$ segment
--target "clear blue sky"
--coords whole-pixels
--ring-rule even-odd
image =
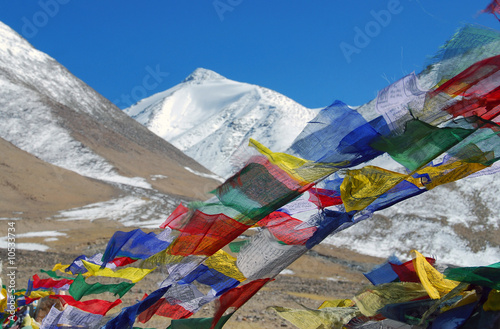
[[[75,75],[122,108],[127,107],[125,97],[133,101],[143,94],[151,95],[169,88],[180,82],[197,67],[208,68],[234,80],[256,84],[275,90],[308,107],[323,107],[338,99],[352,105],[359,105],[375,97],[378,90],[412,71],[420,72],[431,55],[465,23],[474,23],[498,29],[500,24],[491,14],[478,15],[479,11],[487,6],[490,0],[366,0],[352,1],[312,0],[308,1],[280,0],[216,0],[200,1],[174,0],[122,1],[74,0],[0,1],[0,19],[22,35],[38,49],[49,54],[65,66]],[[359,30],[367,36],[360,36]]]

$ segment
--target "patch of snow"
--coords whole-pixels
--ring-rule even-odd
[[[16,238],[22,238],[41,237],[50,237],[65,236],[68,234],[56,231],[36,231],[34,232],[30,232],[18,234],[16,234]]]
[[[279,273],[279,274],[284,275],[294,275],[295,273],[295,272],[289,269],[286,269],[286,268]]]
[[[214,179],[222,183],[223,181],[224,183],[225,179],[217,175],[213,174],[207,174],[196,171],[186,166],[184,168],[188,171],[192,173],[201,177]]]
[[[159,179],[164,179],[168,178],[167,176],[158,174],[159,175],[150,175],[150,179],[154,181],[158,180]]]
[[[146,190],[134,188],[133,195],[125,196],[111,200],[92,204],[77,208],[61,211],[52,218],[62,221],[81,220],[92,220],[103,219],[116,220],[126,226],[135,226],[143,228],[158,228],[172,212],[181,201],[152,190]]]

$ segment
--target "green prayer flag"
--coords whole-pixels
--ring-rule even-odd
[[[49,271],[41,269],[41,272],[46,274],[52,278],[57,279],[68,279],[72,280],[75,278],[73,277],[65,276],[61,276],[57,275],[55,271]]]
[[[450,280],[453,280],[483,286],[489,287],[496,290],[500,290],[500,262],[488,266],[472,267],[447,268],[444,272],[445,277]]]
[[[100,284],[102,283],[89,284],[85,282],[85,279],[80,273],[71,285],[70,284],[69,293],[74,299],[78,301],[84,296],[92,294],[98,294],[106,292],[112,292],[115,296],[117,295],[121,298],[125,294],[136,284],[134,283],[122,282],[118,284]]]
[[[189,318],[185,319],[171,320],[171,325],[166,329],[210,329],[212,325],[214,318]],[[225,324],[234,313],[234,312],[227,315],[221,317],[217,324],[212,329],[222,329]]]
[[[381,137],[371,144],[374,149],[388,153],[393,159],[412,171],[413,171],[428,163],[441,154],[460,142],[475,131],[475,129],[453,128],[449,127],[439,128],[418,120],[412,120],[406,123],[406,128],[403,134],[397,136],[385,137]]]

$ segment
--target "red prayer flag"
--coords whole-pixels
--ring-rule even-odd
[[[97,299],[89,300],[81,302],[82,301],[76,301],[72,296],[66,295],[50,295],[49,297],[53,299],[58,299],[64,304],[68,304],[81,310],[90,313],[95,314],[99,314],[104,316],[110,309],[123,302],[119,299],[118,299],[113,302],[106,301]]]
[[[138,316],[138,322],[145,323],[150,320],[153,315],[160,315],[158,316],[168,317],[172,319],[182,319],[190,317],[193,313],[187,310],[183,307],[179,305],[173,305],[168,302],[165,298],[162,298],[159,300]],[[147,297],[146,293],[143,299]]]
[[[242,286],[234,288],[221,295],[219,299],[219,306],[215,313],[211,328],[209,329],[213,329],[226,310],[231,307],[238,309],[269,281],[272,279],[267,278],[265,279],[260,279],[252,281]]]
[[[340,191],[335,191],[326,189],[318,188],[311,188],[309,191],[309,201],[315,204],[320,208],[330,207],[330,206],[343,204],[341,198]]]
[[[179,229],[183,226],[182,224],[188,214],[189,210],[189,208],[185,207],[182,203],[177,206],[177,207],[172,213],[166,220],[163,224],[160,225],[160,228],[165,229],[163,228],[169,227],[172,229],[181,230]]]
[[[413,261],[414,260],[410,260],[410,261],[404,263],[400,265],[391,263],[389,263],[394,271],[402,282],[415,282],[419,284],[420,280],[414,268]],[[426,260],[432,265],[434,265],[435,261],[435,259],[427,257],[426,256]]]
[[[38,275],[36,273],[33,277],[33,281],[32,284],[33,290],[41,289],[60,288],[67,284],[69,284],[73,283],[73,280],[69,279],[53,280],[55,279],[40,279]]]
[[[196,209],[193,215],[185,226],[180,229],[181,233],[175,241],[170,245],[170,253],[174,255],[188,256],[189,255],[203,255],[210,256],[232,241],[249,228],[249,226],[241,223],[223,214],[208,215]]]
[[[286,213],[278,211],[275,211],[257,223],[262,227],[266,227],[277,239],[289,245],[305,245],[306,241],[312,236],[317,229],[316,227],[309,227],[301,229],[296,229],[297,225],[303,224],[303,222],[290,216]]]
[[[127,257],[117,257],[110,262],[114,264],[118,267],[120,267],[128,265],[137,261],[137,259],[135,259]]]

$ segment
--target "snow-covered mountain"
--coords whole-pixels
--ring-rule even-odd
[[[247,145],[249,138],[253,138],[276,151],[284,151],[310,120],[315,117],[319,110],[309,109],[274,91],[255,85],[233,81],[207,69],[198,68],[181,83],[167,90],[149,97],[126,109],[125,112],[159,136],[165,139],[215,173],[225,178],[235,171],[236,164],[232,162],[239,149]]]
[[[218,181],[211,178],[212,173],[191,158],[132,119],[113,104],[79,79],[74,76],[54,59],[34,48],[12,29],[0,22],[0,137],[18,148],[35,156],[41,160],[84,176],[121,186],[123,194],[130,194],[129,188],[149,190],[153,193],[165,193],[178,198],[204,198],[204,193],[217,185]],[[147,200],[144,195],[138,199]]]

